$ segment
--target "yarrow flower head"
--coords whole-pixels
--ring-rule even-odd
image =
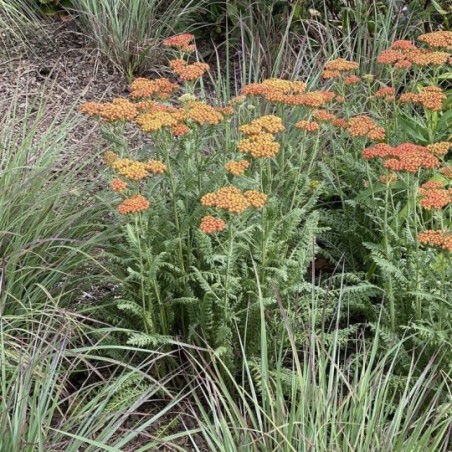
[[[106,151],[105,151],[102,157],[103,162],[107,165],[110,166],[112,166],[113,162],[114,162],[119,158],[117,153],[113,152],[115,151],[108,150]]]
[[[439,160],[435,156],[431,154],[426,147],[409,143],[403,143],[394,147],[384,143],[380,143],[365,149],[362,153],[362,158],[367,159],[379,158],[384,159],[383,167],[395,171],[400,171],[404,172],[415,173],[421,168],[428,169],[438,168],[440,164]]]
[[[333,120],[337,119],[335,115],[326,111],[327,110],[318,110],[314,112],[314,116],[317,121],[324,122],[335,121]]]
[[[265,194],[254,190],[249,190],[243,193],[245,197],[253,207],[258,208],[263,208],[268,199],[268,195]]]
[[[452,189],[445,189],[444,184],[440,182],[431,181],[422,185],[419,190],[419,194],[421,195],[420,205],[424,208],[428,210],[435,209],[440,209],[452,203]]]
[[[255,158],[273,158],[279,152],[280,148],[280,144],[275,141],[273,135],[269,133],[262,133],[257,135],[253,135],[247,138],[240,141],[237,145],[239,151],[250,155]]]
[[[285,129],[281,118],[273,115],[266,115],[268,116],[263,116],[252,121],[251,123],[240,126],[239,131],[247,135],[258,135],[264,133],[276,134],[284,131]]]
[[[422,87],[419,93],[405,93],[400,96],[399,101],[402,103],[412,102],[413,103],[422,105],[426,109],[434,111],[439,111],[443,108],[443,103],[447,97],[439,87],[433,86]]]
[[[452,165],[446,165],[439,170],[440,174],[441,174],[445,177],[449,179],[452,179]]]
[[[452,147],[452,142],[438,142],[431,144],[427,145],[427,149],[432,153],[435,155],[441,156],[445,156]]]
[[[216,125],[224,120],[224,115],[212,106],[200,101],[186,103],[185,112],[187,118],[195,122],[200,125],[204,125],[207,124],[212,125]]]
[[[131,91],[129,97],[136,99],[149,98],[154,97],[160,99],[165,99],[171,96],[171,95],[180,86],[172,82],[165,78],[156,79],[152,80],[144,78],[137,78],[131,83],[129,87]]]
[[[338,58],[330,61],[326,63],[325,68],[322,74],[323,79],[327,79],[338,78],[342,73],[347,72],[353,71],[359,68],[359,64],[355,62],[346,60],[342,58]]]
[[[187,33],[184,34],[181,34],[169,37],[163,41],[163,45],[168,47],[172,47],[181,50],[185,52],[190,52],[195,50],[195,46],[189,43],[195,39],[194,35]]]
[[[125,215],[133,213],[137,213],[145,210],[149,208],[149,202],[146,198],[139,194],[138,194],[126,199],[119,205],[117,209],[120,214]]]
[[[390,101],[395,99],[395,88],[391,87],[382,87],[375,92],[374,97],[377,98],[381,98],[387,101]]]
[[[379,140],[383,140],[385,137],[385,130],[383,127],[379,127],[370,117],[366,116],[357,116],[349,119],[347,126],[347,130],[350,135],[354,137],[367,137],[371,139]]]
[[[82,113],[102,119],[108,122],[125,121],[131,121],[137,116],[137,107],[127,99],[117,98],[110,103],[103,103],[87,102],[81,105],[80,110]]]
[[[146,170],[155,175],[156,174],[162,174],[167,171],[167,169],[166,165],[162,162],[158,160],[148,160],[148,161],[145,165]]]
[[[418,40],[425,43],[431,47],[438,48],[444,48],[449,50],[452,49],[452,31],[435,31],[437,32],[432,32],[420,35],[418,38]]]
[[[205,63],[197,62],[189,64],[184,60],[180,59],[170,60],[170,66],[174,73],[179,76],[182,80],[187,81],[192,81],[197,79],[203,76],[209,69],[209,65]]]
[[[127,189],[128,185],[127,183],[118,178],[114,178],[112,182],[111,181],[111,186],[112,190],[118,192],[122,193],[123,192]]]
[[[141,162],[129,159],[116,159],[112,164],[113,169],[120,175],[128,179],[138,181],[143,179],[149,175],[149,173],[145,164]]]
[[[225,169],[235,176],[242,175],[245,171],[245,170],[249,168],[250,164],[247,160],[231,161],[233,160],[231,160],[224,165]]]
[[[201,231],[205,234],[211,234],[223,231],[226,227],[226,224],[224,220],[216,218],[212,216],[204,216],[201,221],[200,228]]]
[[[239,188],[232,186],[221,187],[217,192],[205,194],[201,199],[201,204],[206,207],[216,207],[227,211],[233,214],[239,214],[245,211],[251,205],[247,198],[243,194]]]
[[[304,130],[308,132],[315,132],[319,130],[319,125],[317,122],[304,120],[301,120],[295,124],[295,127]]]
[[[418,239],[421,244],[433,246],[443,249],[447,251],[452,252],[452,232],[441,231],[435,230],[427,230],[419,233]]]
[[[344,84],[347,85],[347,86],[356,84],[360,82],[361,80],[361,78],[355,75],[351,75],[344,78]]]

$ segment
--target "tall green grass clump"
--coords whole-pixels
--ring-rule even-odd
[[[87,185],[84,176],[95,156],[82,152],[78,145],[72,145],[69,138],[81,122],[74,114],[57,114],[50,118],[46,113],[46,102],[40,97],[27,97],[19,111],[19,94],[11,100],[2,104],[3,115],[0,121],[0,282],[0,312],[4,314],[17,312],[23,309],[37,307],[42,299],[42,286],[53,297],[58,297],[65,306],[81,297],[83,290],[90,290],[91,285],[102,272],[98,259],[102,248],[108,241],[109,234],[100,224],[101,219],[108,211],[93,202],[94,186]],[[87,189],[91,196],[86,196]]]
[[[161,54],[160,43],[161,37],[173,34],[175,30],[187,27],[186,18],[199,6],[195,1],[170,0],[136,0],[132,1],[122,0],[100,0],[94,2],[90,0],[73,0],[73,7],[79,18],[82,28],[114,65],[122,71],[130,78],[147,70],[153,69],[161,64]]]

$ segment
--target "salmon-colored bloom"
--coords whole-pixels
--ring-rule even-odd
[[[240,126],[239,131],[247,135],[257,135],[265,132],[272,134],[276,134],[284,131],[285,129],[281,118],[273,115],[268,115],[255,119],[251,123]]]
[[[108,122],[125,121],[130,121],[134,119],[137,114],[137,109],[135,105],[126,99],[120,98],[116,98],[110,103],[103,103],[87,102],[81,105],[80,110],[82,113],[102,119]]]
[[[381,88],[375,92],[374,97],[379,98],[381,98],[388,101],[396,99],[395,98],[395,88],[391,87],[383,87]]]
[[[344,78],[344,84],[347,85],[353,85],[359,83],[361,80],[361,78],[355,75],[351,75]]]
[[[209,105],[204,102],[200,101],[193,102],[187,102],[185,113],[187,118],[201,125],[209,124],[210,125],[216,125],[223,121],[224,117],[222,113],[216,110],[216,108]]]
[[[385,137],[385,130],[383,127],[379,127],[370,117],[361,115],[349,119],[347,126],[347,130],[350,135],[354,137],[367,137],[371,139],[379,140],[383,140]]]
[[[393,171],[400,171],[412,173],[416,173],[421,168],[429,169],[438,168],[440,164],[439,160],[429,152],[426,147],[409,143],[403,143],[394,147],[384,143],[380,143],[365,149],[362,153],[362,158],[367,159],[380,158],[384,159],[383,166]]]
[[[118,178],[114,178],[112,182],[111,181],[111,186],[112,190],[118,192],[122,193],[123,192],[127,189],[128,185],[127,183]]]
[[[415,104],[420,104],[426,109],[434,111],[441,111],[443,104],[447,97],[439,87],[433,86],[422,87],[419,93],[405,93],[400,96],[400,102],[403,103],[411,102]]]
[[[268,198],[268,195],[259,192],[254,190],[249,190],[245,192],[244,191],[244,195],[252,206],[256,208],[263,208]]]
[[[352,61],[348,61],[342,58],[338,58],[330,61],[326,63],[325,68],[322,74],[323,79],[327,79],[338,78],[343,72],[347,72],[355,70],[359,67],[358,63]]]
[[[119,205],[117,209],[120,214],[124,215],[132,213],[137,213],[145,210],[149,208],[149,201],[141,195],[138,194],[126,199]]]
[[[428,210],[435,209],[440,209],[452,203],[452,189],[445,189],[444,184],[440,182],[431,181],[422,185],[419,190],[419,194],[421,195],[420,205],[424,208]]]
[[[314,116],[317,121],[324,122],[333,121],[337,118],[336,117],[334,114],[330,113],[325,110],[318,110],[314,112]]]
[[[174,73],[179,76],[182,80],[189,81],[195,80],[203,76],[209,69],[209,65],[205,63],[197,62],[189,64],[184,60],[180,59],[170,60],[170,66]]]
[[[438,171],[442,174],[442,175],[449,179],[452,179],[452,165],[447,165],[443,167]]]
[[[201,199],[201,204],[206,207],[216,207],[228,211],[229,213],[238,214],[243,212],[251,205],[247,198],[243,194],[239,188],[232,186],[221,187],[217,192],[205,194]]]
[[[427,145],[427,149],[434,154],[440,156],[445,156],[452,147],[452,142],[439,142]]]
[[[211,234],[216,233],[222,231],[226,228],[226,224],[224,220],[216,218],[212,216],[206,216],[201,219],[200,229],[203,233],[207,234]]]
[[[313,121],[301,120],[295,124],[295,127],[304,130],[308,132],[315,132],[319,130],[319,125],[318,123]]]
[[[195,46],[189,43],[195,38],[194,35],[187,33],[184,34],[181,34],[169,37],[163,41],[163,45],[169,47],[173,47],[181,50],[186,52],[190,52],[195,50]]]
[[[418,40],[427,44],[431,47],[439,48],[452,49],[452,31],[448,31],[439,31],[423,34],[418,37]]]
[[[237,147],[240,152],[246,153],[250,155],[255,158],[271,158],[275,156],[279,152],[280,148],[280,144],[274,141],[274,135],[267,133],[261,133],[263,134],[253,135],[243,140],[239,141]]]
[[[112,164],[113,169],[120,175],[128,179],[134,180],[138,181],[143,179],[149,175],[147,168],[145,164],[141,162],[129,159],[116,159]]]
[[[441,231],[435,230],[427,230],[420,233],[418,237],[419,242],[422,244],[434,246],[441,248],[447,251],[452,252],[452,232]]]
[[[161,78],[152,80],[144,78],[137,78],[131,83],[129,87],[131,91],[129,97],[136,99],[152,97],[155,97],[159,99],[165,99],[171,96],[174,91],[180,87],[176,84],[165,78]]]
[[[189,134],[191,131],[191,130],[187,125],[183,124],[176,124],[171,127],[171,130],[174,136],[179,137]]]
[[[156,174],[162,174],[167,171],[167,169],[166,165],[162,162],[158,160],[148,160],[148,161],[145,165],[146,170],[155,175]]]
[[[250,166],[250,163],[246,160],[233,161],[231,160],[224,165],[225,169],[235,176],[242,175],[246,169]]]

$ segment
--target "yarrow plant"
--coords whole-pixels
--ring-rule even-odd
[[[200,81],[210,67],[198,59],[193,35],[185,34],[165,39],[173,77],[150,80],[139,77],[131,83],[129,97],[102,104],[88,103],[80,107],[83,112],[100,120],[111,143],[103,158],[125,241],[114,259],[123,270],[123,282],[116,307],[129,315],[143,334],[130,337],[130,344],[155,345],[179,335],[190,341],[207,341],[233,365],[237,336],[245,332],[250,353],[258,343],[262,301],[270,313],[277,301],[297,297],[300,305],[307,303],[311,277],[306,278],[307,268],[317,254],[323,256],[331,269],[345,256],[344,265],[357,289],[351,297],[352,306],[374,320],[376,312],[375,300],[383,295],[386,324],[394,335],[405,328],[425,327],[425,322],[446,324],[444,306],[450,284],[446,275],[450,264],[451,202],[449,151],[451,144],[447,135],[449,95],[441,86],[443,68],[450,62],[450,32],[421,35],[419,47],[408,41],[396,41],[378,57],[379,74],[359,74],[359,64],[338,57],[326,63],[319,86],[310,88],[310,82],[272,78],[245,86],[225,105],[218,105],[201,96]],[[129,123],[144,143],[138,150],[130,148],[124,134],[124,124]],[[433,296],[438,308],[426,304]],[[432,316],[426,320],[427,307]]]

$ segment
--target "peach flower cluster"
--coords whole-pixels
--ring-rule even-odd
[[[441,111],[444,102],[447,98],[440,87],[432,86],[422,87],[419,93],[405,93],[401,95],[399,99],[401,103],[406,103],[411,102],[414,104],[420,104],[426,109],[434,111]]]
[[[113,191],[121,193],[125,191],[127,189],[128,185],[127,183],[118,178],[114,178],[112,182],[111,183],[111,187]]]
[[[280,149],[280,144],[276,142],[273,135],[268,133],[262,133],[260,134],[251,136],[238,142],[237,147],[239,151],[246,154],[250,154],[254,158],[272,158],[276,156]]]
[[[358,63],[352,61],[348,61],[342,58],[338,58],[330,61],[326,63],[325,68],[321,76],[325,79],[331,79],[340,77],[344,72],[348,72],[356,70],[359,66]]]
[[[201,231],[205,234],[211,234],[223,231],[226,227],[226,224],[224,220],[216,218],[212,216],[204,216],[201,221],[200,228]]]
[[[239,130],[246,135],[258,135],[264,133],[276,134],[284,131],[285,129],[281,118],[273,115],[267,115],[256,119],[251,122],[251,123],[240,126]]]
[[[433,181],[429,181],[421,186],[419,190],[420,196],[421,194],[420,205],[427,210],[436,209],[440,209],[452,203],[452,189],[445,189],[443,183]]]
[[[113,151],[109,150],[108,150],[103,153],[102,159],[105,164],[109,166],[112,166],[113,162],[117,160],[118,158],[118,154]]]
[[[163,41],[163,45],[167,47],[172,47],[181,50],[185,52],[190,52],[195,50],[195,45],[189,44],[194,40],[194,35],[187,33],[175,35],[168,38]]]
[[[452,49],[452,31],[444,30],[446,31],[439,31],[423,34],[418,37],[418,40],[425,43],[431,47],[438,48],[444,48],[449,50]]]
[[[431,230],[426,230],[419,234],[418,239],[421,244],[435,246],[443,249],[447,251],[452,252],[452,232],[448,232]]]
[[[440,156],[445,156],[452,147],[452,142],[439,142],[427,145],[428,150],[434,154]]]
[[[182,80],[187,81],[192,81],[197,79],[203,76],[209,69],[209,65],[205,63],[197,62],[189,64],[183,59],[175,59],[170,61],[170,66],[174,73],[179,76]]]
[[[166,99],[171,96],[174,91],[180,87],[176,84],[165,78],[153,79],[153,80],[140,77],[134,80],[129,86],[131,91],[129,97],[134,99],[138,99],[154,97],[160,99]]]
[[[295,127],[304,130],[308,132],[315,132],[319,130],[319,125],[318,123],[314,121],[300,120],[295,125]]]
[[[81,105],[80,110],[82,113],[102,119],[108,122],[125,121],[131,121],[137,116],[137,107],[127,99],[117,98],[112,101],[113,102],[105,103],[87,102]]]
[[[349,119],[346,127],[349,134],[354,137],[367,137],[371,139],[378,140],[383,140],[385,137],[385,128],[378,126],[370,117],[361,115]]]
[[[382,87],[375,92],[374,97],[377,98],[381,98],[387,101],[390,101],[395,99],[395,88],[393,87]]]
[[[400,171],[412,173],[416,172],[421,168],[429,169],[438,168],[440,164],[439,160],[435,156],[430,153],[426,147],[409,143],[403,143],[394,147],[384,143],[380,143],[365,149],[362,153],[362,158],[367,159],[379,158],[384,159],[384,167],[394,171]]]
[[[145,210],[149,208],[149,202],[146,198],[139,194],[133,196],[124,200],[117,208],[117,209],[120,214],[125,215],[133,213],[137,213]]]
[[[250,190],[243,193],[239,188],[232,186],[221,187],[218,191],[212,193],[208,193],[201,198],[201,204],[205,207],[216,207],[232,214],[239,214],[244,212],[249,207],[263,208],[267,200],[267,195],[253,190]]]
[[[249,168],[250,164],[247,160],[232,161],[232,160],[228,162],[224,165],[224,166],[227,171],[236,176],[241,175],[245,172],[245,170]]]

